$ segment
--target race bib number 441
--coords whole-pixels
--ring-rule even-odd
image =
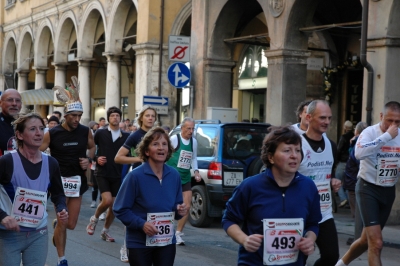
[[[175,233],[174,226],[174,212],[165,212],[163,213],[147,213],[147,221],[153,224],[158,230],[158,234],[150,237],[146,235],[146,246],[164,246],[172,244],[173,237]]]
[[[35,228],[39,226],[44,216],[47,202],[47,192],[44,192],[18,187],[16,191],[12,208],[12,217],[14,217],[20,226]]]
[[[264,253],[263,257],[264,265],[286,265],[297,261],[299,249],[297,245],[301,239],[304,229],[304,223],[302,218],[291,218],[286,219],[263,219],[264,241]]]

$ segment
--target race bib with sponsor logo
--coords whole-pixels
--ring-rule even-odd
[[[388,187],[394,186],[398,179],[400,158],[393,157],[391,158],[378,158],[377,173],[376,181],[376,185]]]
[[[147,213],[147,221],[155,226],[158,230],[158,234],[151,236],[146,235],[146,246],[164,246],[172,244],[173,237],[175,233],[174,226],[174,212],[165,212],[163,213]]]
[[[320,205],[321,211],[322,213],[329,210],[332,206],[331,186],[329,181],[324,181],[326,182],[317,182],[315,183],[317,187],[320,198]]]
[[[289,218],[285,219],[263,219],[264,243],[264,252],[263,259],[264,265],[286,265],[297,261],[299,250],[297,246],[303,235],[304,227],[304,223],[302,218]]]
[[[177,167],[179,168],[186,169],[190,169],[191,166],[192,156],[193,153],[191,151],[181,150],[180,155],[178,160],[178,164]]]
[[[12,212],[11,216],[15,218],[19,225],[25,227],[36,228],[40,225],[43,218],[46,210],[47,198],[47,192],[45,192],[17,187],[12,208]]]
[[[66,197],[78,197],[80,196],[81,178],[80,176],[73,176],[69,177],[61,177],[64,191]]]

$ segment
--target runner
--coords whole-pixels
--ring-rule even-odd
[[[173,136],[170,139],[174,152],[171,157],[167,162],[167,164],[175,168],[179,173],[181,177],[183,198],[186,205],[190,209],[192,197],[191,184],[191,175],[190,168],[194,169],[195,177],[196,182],[201,182],[201,177],[197,165],[197,143],[196,139],[192,137],[195,124],[193,118],[185,117],[181,124],[181,133]],[[176,235],[176,245],[184,245],[184,241],[181,237],[185,234],[182,232],[188,218],[188,214],[178,221]]]
[[[97,146],[96,165],[96,178],[101,194],[102,199],[96,210],[94,216],[90,217],[90,222],[86,228],[86,230],[89,235],[93,235],[100,215],[108,209],[103,230],[101,232],[101,238],[108,242],[113,242],[116,240],[109,234],[109,229],[115,217],[112,211],[112,207],[116,196],[121,185],[121,177],[122,165],[114,163],[114,159],[117,152],[129,136],[129,133],[121,131],[118,126],[119,125],[122,113],[120,109],[114,106],[107,109],[107,118],[109,125],[107,129],[99,129],[95,134],[94,141]]]
[[[20,112],[22,105],[21,95],[19,94],[17,90],[13,89],[8,89],[1,95],[0,102],[1,111],[0,116],[0,157],[5,154],[9,153],[11,151],[16,149],[15,135],[14,130],[12,123],[15,119],[14,117]]]
[[[170,157],[173,150],[169,141],[168,136],[162,128],[158,127],[150,130],[139,145],[137,149],[137,155],[145,162],[141,166],[136,168],[129,173],[123,182],[114,204],[114,211],[117,218],[121,220],[127,229],[126,238],[127,246],[129,250],[129,261],[130,265],[139,266],[172,266],[174,262],[176,251],[173,219],[179,219],[187,213],[187,208],[183,202],[180,177],[177,171],[164,163]]]
[[[84,126],[79,123],[83,112],[83,108],[79,98],[79,84],[76,77],[72,77],[73,84],[68,84],[68,90],[58,86],[54,87],[58,90],[56,95],[59,101],[66,104],[64,117],[65,121],[60,125],[55,127],[45,134],[43,143],[40,149],[43,151],[49,147],[52,155],[59,163],[65,194],[67,198],[67,205],[69,213],[68,224],[59,223],[59,218],[52,223],[55,227],[53,242],[56,247],[58,255],[58,265],[68,265],[65,255],[65,250],[67,234],[66,229],[73,230],[75,229],[80,211],[83,193],[88,190],[86,171],[95,154],[95,147],[91,131],[88,127]],[[67,100],[65,95],[68,95]]]
[[[363,130],[358,139],[355,149],[355,157],[360,160],[360,169],[358,173],[358,180],[356,186],[356,199],[364,226],[361,237],[353,242],[348,251],[336,265],[341,266],[347,265],[368,250],[368,259],[369,265],[379,266],[382,265],[381,258],[381,253],[383,245],[382,231],[389,217],[396,194],[396,184],[398,180],[400,160],[399,158],[400,146],[399,126],[400,126],[400,102],[391,101],[385,104],[384,108],[380,114],[380,123],[370,126]]]
[[[55,205],[57,215],[62,223],[67,223],[68,215],[60,172],[57,160],[39,151],[43,140],[45,124],[42,118],[38,114],[31,113],[21,116],[14,122],[15,132],[18,149],[0,157],[0,248],[1,252],[0,265],[9,266],[22,265],[45,265],[48,250],[47,217],[46,205],[47,201],[47,191],[51,192],[51,199]]]
[[[333,168],[337,151],[335,143],[328,139],[326,132],[331,121],[332,113],[328,103],[322,100],[315,100],[308,105],[307,114],[308,127],[306,133],[302,134],[302,148],[304,157],[298,170],[302,174],[311,178],[315,183],[320,194],[322,219],[319,224],[319,233],[316,242],[320,252],[320,258],[315,262],[314,266],[334,266],[339,257],[338,236],[332,213],[332,200],[331,185],[336,193],[341,185],[340,180],[333,178],[334,174]]]
[[[240,245],[237,265],[291,265],[301,266],[305,265],[305,256],[310,255],[314,252],[315,248],[314,244],[318,233],[318,223],[321,219],[320,207],[318,191],[311,180],[297,172],[302,158],[301,149],[301,138],[291,127],[271,127],[271,131],[263,141],[261,156],[263,163],[267,168],[265,172],[246,179],[235,189],[231,198],[227,203],[226,210],[222,219],[222,226],[229,236]]]
[[[138,115],[137,122],[140,128],[136,131],[130,135],[124,144],[119,150],[115,158],[115,163],[121,164],[132,165],[132,169],[134,169],[142,164],[142,159],[136,156],[135,150],[142,139],[149,130],[154,127],[154,125],[157,119],[157,113],[155,109],[149,105],[144,105]],[[121,261],[128,262],[128,258],[126,250],[126,244],[125,241],[120,251],[121,257]]]

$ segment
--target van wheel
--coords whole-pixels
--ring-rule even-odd
[[[208,216],[207,209],[207,197],[205,189],[205,187],[200,185],[199,185],[192,187],[192,199],[191,206],[189,212],[189,221],[192,226],[197,227],[208,227],[212,224],[213,218]]]
[[[262,158],[257,158],[253,160],[249,167],[248,174],[248,176],[253,176],[258,174],[264,171],[265,171],[266,168],[263,163],[261,159]]]

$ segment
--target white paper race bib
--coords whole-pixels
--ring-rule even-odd
[[[174,212],[165,212],[163,213],[147,213],[147,221],[153,224],[157,228],[159,233],[151,237],[146,235],[146,246],[164,246],[172,244],[173,237],[175,233],[174,226]]]
[[[304,227],[304,223],[302,218],[289,218],[285,219],[263,219],[264,241],[264,252],[263,259],[264,265],[284,265],[295,262],[297,261],[299,249],[298,248],[298,244],[303,235]]]
[[[179,168],[186,169],[190,169],[191,165],[192,157],[192,153],[191,151],[181,150],[178,161],[178,163],[177,167]]]
[[[376,185],[388,187],[394,186],[396,183],[398,179],[399,169],[400,159],[398,158],[392,157],[394,158],[378,158],[377,173],[376,181]]]
[[[78,197],[80,196],[81,178],[81,177],[77,175],[78,176],[65,177],[61,177],[64,191],[66,197]]]
[[[45,192],[18,187],[16,191],[12,208],[12,212],[11,216],[15,218],[19,225],[25,227],[36,228],[40,225],[43,218],[46,210],[47,198],[47,192]]]
[[[316,182],[316,184],[320,198],[320,208],[322,213],[325,212],[330,209],[332,205],[332,201],[330,181],[325,181],[327,182]]]

